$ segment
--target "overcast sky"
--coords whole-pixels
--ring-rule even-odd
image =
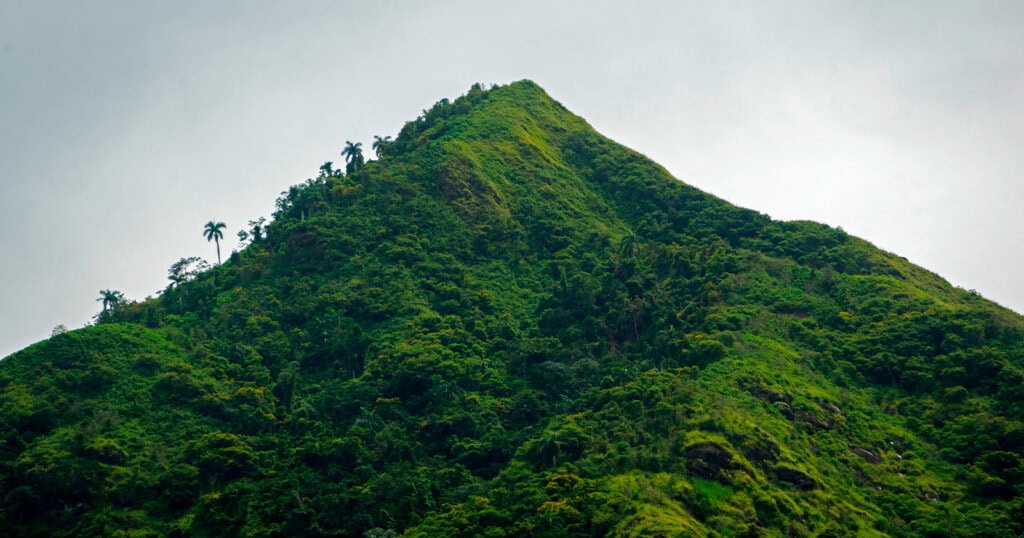
[[[691,185],[778,219],[810,219],[840,227],[1021,313],[1024,309],[1024,286],[1021,282],[1024,181],[1024,2],[862,1],[838,2],[529,1],[245,2],[6,1],[0,7],[0,357],[48,336],[55,325],[80,328],[100,309],[98,290],[111,288],[139,300],[167,286],[167,267],[184,256],[217,257],[201,230],[209,219],[226,221],[225,254],[248,220],[270,215],[279,192],[314,175],[323,161],[336,161],[346,140],[361,141],[368,150],[374,135],[391,135],[441,98],[462,95],[474,82],[505,83],[529,77],[602,133],[647,155]]]

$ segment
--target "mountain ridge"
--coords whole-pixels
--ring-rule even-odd
[[[0,526],[20,535],[274,535],[413,536],[941,535],[1019,535],[1024,436],[1024,322],[1022,318],[841,230],[809,222],[778,222],[680,183],[653,161],[600,135],[530,81],[522,81],[440,101],[383,147],[379,158],[345,174],[329,170],[283,192],[266,232],[219,267],[185,275],[155,300],[114,307],[93,327],[55,336],[1,361],[0,452]]]

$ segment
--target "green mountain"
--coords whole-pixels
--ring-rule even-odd
[[[380,146],[379,160],[352,157],[345,174],[326,164],[318,177],[283,192],[271,222],[222,265],[205,270],[186,259],[171,269],[172,284],[156,300],[115,304],[91,327],[54,336],[0,361],[0,534],[11,536],[727,536],[1013,536],[1024,531],[1024,318],[835,228],[809,222],[780,222],[725,202],[674,179],[657,164],[597,133],[531,82],[524,81],[441,101]]]

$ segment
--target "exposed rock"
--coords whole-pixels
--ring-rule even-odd
[[[762,467],[766,464],[772,464],[777,461],[781,453],[781,449],[778,443],[772,436],[761,429],[757,428],[752,436],[746,437],[738,448],[743,457],[751,463]]]
[[[822,401],[813,401],[816,408],[805,405],[800,410],[794,411],[793,419],[811,433],[815,433],[824,430],[830,430],[836,427],[838,420],[842,420],[842,415],[838,407],[830,403]]]
[[[774,443],[770,441],[766,441],[755,445],[745,451],[747,459],[756,464],[760,464],[766,462],[772,463],[776,461],[780,452],[779,447]]]
[[[789,404],[780,401],[773,404],[780,412],[783,416],[790,420],[794,420],[794,414]]]
[[[692,474],[702,478],[729,483],[731,482],[727,471],[742,468],[730,450],[712,441],[702,441],[691,445],[686,448],[684,454],[686,469]]]
[[[750,386],[741,386],[741,388],[757,398],[768,403],[784,402],[786,404],[790,404],[793,400],[792,396],[765,386],[759,382]]]
[[[814,433],[824,430],[831,430],[835,425],[835,421],[831,416],[821,417],[809,412],[803,411],[794,413],[794,420],[802,425],[807,432]]]
[[[874,465],[880,464],[882,461],[880,456],[866,449],[858,447],[854,447],[850,449],[852,453],[860,457],[867,462]]]
[[[818,487],[817,481],[812,477],[803,471],[795,467],[785,464],[779,464],[772,468],[772,473],[777,480],[789,483],[801,490],[805,491],[814,489]]]

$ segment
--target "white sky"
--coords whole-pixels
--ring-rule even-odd
[[[361,141],[367,150],[374,135],[396,135],[401,126],[443,97],[455,98],[476,82],[501,84],[529,77],[606,135],[645,154],[691,185],[780,219],[810,219],[838,226],[1019,312],[1024,311],[1024,287],[1018,282],[1024,185],[1024,2],[760,1],[542,1],[236,2],[7,1],[0,5],[0,357],[48,336],[53,326],[81,327],[99,310],[98,290],[112,288],[138,300],[165,287],[168,267],[182,256],[217,256],[201,230],[209,219],[226,221],[225,256],[247,220],[269,215],[279,192],[316,174],[323,161],[339,162],[345,140]]]

